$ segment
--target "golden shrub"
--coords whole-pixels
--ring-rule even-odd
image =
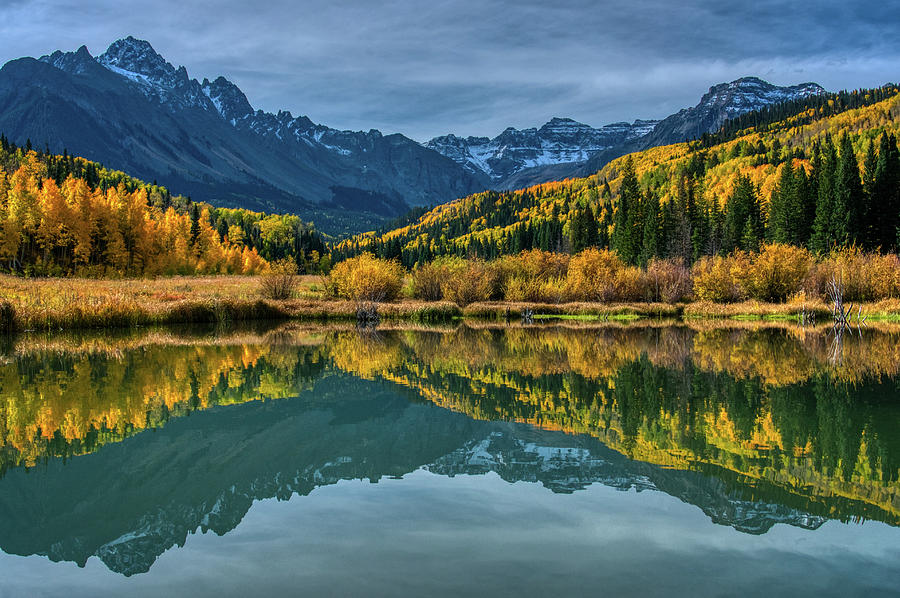
[[[540,280],[523,276],[514,276],[506,279],[503,285],[503,297],[505,301],[528,302],[534,302],[541,301],[541,288],[542,284]]]
[[[900,293],[900,259],[894,254],[882,255],[875,253],[865,253],[857,248],[844,248],[833,252],[822,262],[818,264],[810,271],[804,284],[804,289],[808,295],[825,298],[827,285],[833,277],[844,284],[844,299],[850,301],[874,301],[898,297]]]
[[[449,269],[442,285],[443,297],[454,302],[461,307],[480,301],[490,300],[495,294],[499,286],[497,270],[480,260],[470,260],[464,268]]]
[[[565,279],[560,277],[553,277],[548,279],[534,278],[529,278],[522,276],[518,276],[507,279],[503,285],[503,297],[506,301],[552,303],[562,303],[565,299]]]
[[[564,278],[568,269],[569,255],[565,254],[542,251],[538,249],[532,249],[513,256],[504,256],[490,263],[496,271],[500,285],[505,295],[506,288],[509,282],[515,279],[527,281],[539,281],[534,284],[538,287],[550,280]],[[511,286],[515,291],[522,282],[514,282]]]
[[[371,253],[366,253],[339,263],[333,268],[329,277],[329,282],[337,295],[353,300],[378,302],[391,301],[397,298],[401,290],[403,277],[405,272],[402,266],[398,262],[375,258]]]
[[[748,267],[747,255],[742,252],[738,252],[727,257],[718,256],[708,257],[703,257],[694,264],[691,270],[691,276],[694,294],[699,300],[720,303],[736,302],[746,298],[745,292],[739,282],[742,270]]]
[[[616,296],[616,284],[619,273],[626,267],[617,254],[608,250],[599,250],[590,248],[572,257],[569,263],[566,281],[566,295],[568,299],[576,301],[607,301],[614,300]]]
[[[551,278],[541,283],[540,290],[539,289],[540,302],[553,303],[563,303],[566,299],[565,285],[566,281],[565,278]]]
[[[617,274],[613,283],[609,300],[632,302],[637,302],[644,301],[647,297],[647,280],[644,272],[639,267],[624,267]]]
[[[645,276],[646,298],[651,301],[671,303],[685,301],[690,297],[692,289],[692,283],[690,271],[681,260],[665,260],[653,259],[648,264]]]
[[[567,273],[570,259],[570,255],[566,254],[543,251],[538,249],[533,249],[519,254],[515,259],[521,266],[521,271],[525,274],[531,277],[546,280],[565,277]]]
[[[269,270],[261,277],[260,286],[260,293],[264,298],[274,300],[284,300],[292,297],[299,282],[297,265],[293,260],[286,258],[269,264]]]
[[[782,302],[802,288],[804,281],[814,264],[813,258],[808,250],[791,245],[774,243],[764,245],[758,254],[754,255],[749,268],[735,273],[741,286],[750,297],[761,301]]]
[[[447,268],[439,261],[423,264],[416,267],[412,274],[412,297],[430,301],[436,301],[443,298],[442,283],[447,273]]]

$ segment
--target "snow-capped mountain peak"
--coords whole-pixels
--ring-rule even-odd
[[[149,42],[129,36],[126,38],[117,40],[112,43],[104,53],[97,57],[97,61],[108,69],[137,81],[144,81],[168,88],[174,88],[178,81],[184,81],[188,80],[187,71],[182,67],[177,69],[156,52]]]
[[[57,68],[75,74],[83,74],[91,65],[95,63],[95,59],[83,44],[77,51],[73,52],[64,53],[58,50],[51,54],[41,57],[40,60]]]
[[[826,93],[822,87],[814,83],[804,83],[788,87],[776,86],[756,77],[744,77],[728,83],[723,83],[710,87],[709,91],[702,97],[700,103],[692,109],[686,109],[681,112],[696,110],[708,111],[718,109],[730,117],[763,108],[769,105],[804,97]]]

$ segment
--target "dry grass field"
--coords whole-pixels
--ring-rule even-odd
[[[317,276],[301,276],[291,300],[265,300],[260,292],[261,276],[217,276],[111,280],[103,279],[55,278],[31,279],[0,275],[0,329],[7,331],[123,327],[163,324],[281,319],[312,320],[347,320],[356,318],[358,302],[330,297],[326,294],[324,278]],[[429,322],[450,320],[459,317],[490,320],[519,319],[527,309],[539,316],[597,319],[672,318],[739,318],[795,319],[801,308],[816,313],[821,323],[829,317],[828,305],[821,301],[774,303],[751,302],[729,303],[696,302],[675,304],[661,303],[583,302],[557,303],[509,302],[476,302],[461,308],[449,301],[425,301],[404,297],[396,301],[378,304],[378,312],[382,318]],[[900,320],[900,300],[885,300],[862,304],[859,308],[873,320]]]

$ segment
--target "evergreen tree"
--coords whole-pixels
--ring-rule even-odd
[[[814,177],[816,181],[817,191],[816,209],[810,246],[812,251],[822,254],[827,253],[837,241],[834,219],[835,209],[835,176],[837,168],[837,155],[830,136],[826,136],[821,149],[817,149],[814,158]]]
[[[644,216],[643,231],[642,250],[640,256],[640,263],[645,264],[654,258],[659,256],[660,224],[660,217],[659,213],[660,209],[659,200],[655,193],[648,192],[644,205]]]
[[[570,224],[570,244],[572,253],[578,253],[587,247],[587,228],[585,210],[578,206],[574,211]]]
[[[640,213],[640,188],[635,172],[633,160],[629,155],[623,165],[623,179],[620,190],[615,218],[615,226],[612,234],[611,245],[626,263],[635,263],[639,257],[643,240]]]
[[[670,257],[676,257],[677,253],[675,251],[676,243],[675,239],[678,221],[679,220],[676,214],[676,201],[670,200],[661,206],[660,223],[660,237],[659,252],[661,256]]]
[[[590,247],[596,247],[598,242],[598,233],[597,224],[590,206],[576,208],[573,214],[572,220],[570,224],[570,244],[572,253],[578,253],[584,249]]]
[[[690,181],[690,195],[691,201],[689,204],[688,216],[692,224],[691,245],[691,262],[696,261],[702,256],[706,254],[710,245],[711,233],[711,225],[710,210],[705,200],[698,198],[694,195],[694,186],[693,181]]]
[[[849,135],[845,134],[841,137],[837,171],[835,180],[833,214],[834,236],[837,243],[841,245],[856,244],[860,242],[862,237],[862,220],[861,211],[863,204],[863,192],[858,163]]]
[[[799,208],[796,221],[797,236],[795,243],[800,246],[804,246],[808,245],[812,233],[812,229],[815,216],[816,202],[816,187],[815,178],[807,174],[806,169],[801,166],[795,170],[795,182]]]
[[[586,243],[586,247],[598,247],[599,241],[599,236],[598,223],[594,212],[591,206],[587,205],[585,208],[585,212],[584,225],[586,229],[585,235]]]
[[[671,221],[669,225],[671,233],[668,237],[670,245],[668,252],[670,256],[680,258],[686,265],[693,262],[694,218],[695,207],[693,197],[693,183],[684,175],[678,179],[675,202],[671,216]]]
[[[874,143],[869,143],[863,163],[863,175],[862,179],[863,197],[864,202],[861,210],[862,224],[862,246],[867,249],[872,249],[880,245],[882,240],[878,226],[879,214],[875,208],[876,176],[878,160]]]
[[[610,230],[613,226],[612,207],[611,202],[607,201],[606,207],[602,209],[602,216],[601,216],[598,228],[598,247],[602,249],[608,249],[611,243],[610,236]]]
[[[870,207],[873,215],[872,220],[877,224],[872,228],[875,232],[875,243],[885,251],[898,247],[898,226],[900,226],[900,153],[898,149],[897,141],[894,136],[883,133],[879,140],[879,150],[872,196]]]
[[[807,210],[805,197],[807,181],[805,172],[801,166],[795,170],[791,159],[782,164],[778,183],[771,195],[767,231],[767,238],[773,242],[800,245],[805,244],[805,239],[808,235],[807,230],[806,214]]]
[[[708,207],[708,233],[707,240],[706,255],[716,255],[721,251],[723,243],[724,233],[724,211],[719,208],[718,201],[714,198],[710,203]]]
[[[193,208],[191,212],[191,221],[190,236],[192,246],[196,241],[200,231],[200,212],[199,208],[197,204],[193,204]]]

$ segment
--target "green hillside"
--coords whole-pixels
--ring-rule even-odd
[[[630,263],[644,263],[653,258],[681,258],[690,263],[705,255],[727,254],[737,249],[755,250],[764,242],[791,243],[823,254],[834,247],[854,245],[869,250],[893,251],[897,247],[900,218],[900,156],[896,145],[900,126],[900,97],[897,86],[841,93],[775,107],[728,122],[719,133],[691,142],[653,148],[614,160],[591,177],[543,184],[512,192],[483,192],[440,206],[395,229],[358,235],[335,247],[335,260],[370,250],[380,257],[399,258],[407,267],[445,254],[490,258],[534,248],[575,253],[588,246],[609,247]]]

